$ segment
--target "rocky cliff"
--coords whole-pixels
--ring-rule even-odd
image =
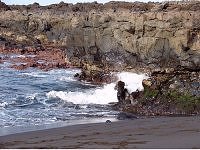
[[[80,61],[86,61],[93,64],[100,61],[105,65],[116,68],[132,68],[140,66],[148,66],[149,68],[164,67],[173,67],[182,66],[190,69],[199,70],[200,66],[200,2],[185,2],[174,3],[142,3],[110,2],[105,4],[91,3],[86,3],[73,5],[64,3],[56,4],[48,6],[41,6],[37,3],[26,6],[8,6],[1,2],[0,7],[0,32],[1,40],[13,41],[17,46],[28,45],[51,45],[65,49],[68,58],[75,64],[80,65]]]

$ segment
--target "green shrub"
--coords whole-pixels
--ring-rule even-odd
[[[157,90],[152,89],[148,88],[145,88],[144,91],[144,98],[148,98],[146,99],[150,98],[154,98],[158,95],[159,91]]]
[[[178,108],[187,113],[191,113],[195,111],[200,111],[198,110],[200,107],[200,98],[198,97],[196,97],[188,93],[182,93],[175,91],[171,91],[168,93],[168,97],[177,107]]]

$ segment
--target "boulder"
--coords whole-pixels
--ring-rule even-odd
[[[139,118],[135,115],[131,113],[125,112],[120,112],[117,117],[118,120],[131,120]]]

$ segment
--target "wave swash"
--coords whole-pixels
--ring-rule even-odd
[[[104,87],[100,87],[93,89],[92,89],[85,91],[71,92],[59,91],[55,91],[53,90],[47,93],[46,95],[49,99],[54,98],[58,98],[66,101],[71,102],[75,104],[107,104],[111,102],[117,102],[117,92],[114,88],[116,84],[116,82],[115,82],[102,86]],[[142,81],[142,80],[147,78],[147,76],[143,74],[139,74],[127,72],[117,73],[118,79],[118,81],[121,80],[126,83],[126,88],[131,92],[138,90],[136,89],[143,90]]]

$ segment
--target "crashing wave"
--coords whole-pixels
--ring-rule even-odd
[[[54,91],[54,90],[47,93],[46,95],[49,99],[53,98],[57,98],[61,99],[65,101],[71,102],[75,104],[107,104],[111,102],[117,102],[117,92],[114,88],[116,84],[116,81],[115,83],[111,83],[103,86],[104,87],[100,87],[93,89],[92,89],[85,91],[72,92],[58,91]],[[143,91],[142,80],[148,78],[145,74],[139,74],[127,72],[123,72],[118,74],[117,73],[118,79],[119,80],[121,80],[126,83],[126,87],[129,91],[130,92],[136,91],[138,89]]]

